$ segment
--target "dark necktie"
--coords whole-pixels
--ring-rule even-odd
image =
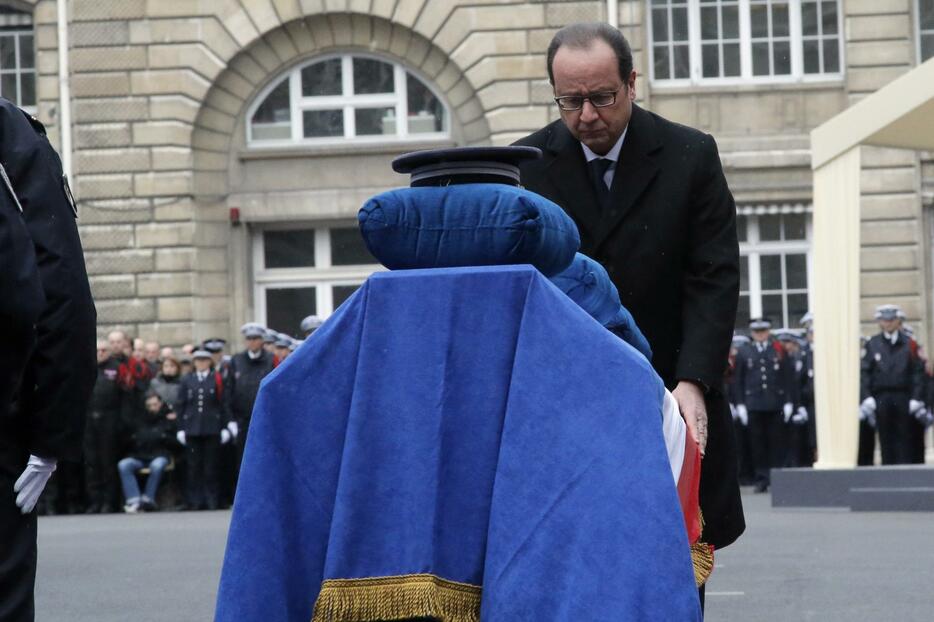
[[[588,162],[588,169],[599,206],[602,210],[606,210],[610,192],[603,178],[613,162],[612,160],[605,158],[596,158]]]

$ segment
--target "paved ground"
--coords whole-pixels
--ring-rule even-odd
[[[934,618],[934,514],[855,514],[848,511],[772,510],[765,495],[744,495],[749,531],[737,544],[717,554],[717,568],[708,586],[707,620],[735,622],[796,622],[928,621]],[[195,621],[211,620],[229,516],[227,512],[61,517],[41,518],[37,620],[41,622],[108,622]]]

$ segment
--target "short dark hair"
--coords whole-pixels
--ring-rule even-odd
[[[608,44],[614,52],[617,58],[620,77],[624,84],[628,84],[628,78],[633,68],[633,59],[630,44],[619,30],[603,22],[582,22],[568,25],[559,30],[552,39],[547,49],[547,69],[550,83],[554,86],[553,62],[557,51],[563,46],[575,48],[588,48],[596,40],[601,40]]]

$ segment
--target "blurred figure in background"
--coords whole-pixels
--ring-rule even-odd
[[[738,409],[738,405],[744,403],[739,394],[736,379],[737,373],[736,364],[739,349],[750,342],[749,337],[737,333],[732,340],[726,377],[726,389],[732,415],[738,462],[738,477],[741,485],[753,485],[755,481],[755,471],[748,426],[748,411]]]
[[[159,373],[160,367],[160,345],[156,341],[145,342],[143,356],[144,360],[148,366],[152,377],[154,377]]]
[[[169,408],[156,393],[151,393],[146,397],[144,414],[131,433],[128,456],[120,460],[117,466],[121,480],[125,502],[124,511],[128,513],[135,513],[141,510],[152,511],[157,509],[156,499],[159,486],[163,473],[170,462],[170,445],[171,441],[168,418]],[[146,482],[144,491],[141,495],[136,474],[143,468],[148,468],[150,472]]]

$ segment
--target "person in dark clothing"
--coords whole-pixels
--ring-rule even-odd
[[[263,340],[266,332],[261,325],[251,323],[241,327],[245,342],[246,349],[234,356],[231,361],[227,392],[232,419],[232,430],[237,441],[238,455],[238,467],[245,447],[253,408],[262,379],[272,371],[274,366],[274,356],[263,348]]]
[[[807,329],[807,346],[802,348],[801,369],[798,378],[798,406],[795,416],[804,419],[804,426],[807,452],[803,457],[802,463],[796,466],[812,466],[817,457],[814,379],[814,355],[813,328],[809,325]]]
[[[731,413],[733,420],[733,426],[738,462],[738,477],[741,485],[753,485],[755,481],[755,474],[748,425],[748,411],[741,412],[736,408],[742,401],[739,397],[736,380],[736,359],[739,349],[751,341],[746,335],[735,335],[731,345],[728,368],[725,378],[726,393],[729,399]]]
[[[121,460],[118,464],[126,504],[123,509],[129,513],[135,513],[141,510],[150,511],[157,509],[156,496],[163,473],[170,462],[172,436],[170,434],[170,424],[167,417],[170,412],[168,407],[157,394],[151,393],[146,397],[144,417],[138,422],[132,434],[129,455]],[[142,496],[137,480],[137,472],[148,467],[150,471]]]
[[[789,397],[795,407],[794,411],[790,416],[786,416],[785,430],[786,450],[784,466],[793,468],[812,465],[810,445],[808,437],[808,421],[809,417],[807,409],[802,410],[801,403],[801,387],[805,356],[797,335],[787,329],[776,336],[785,352],[788,363],[791,367],[791,385]]]
[[[161,363],[160,373],[150,382],[150,393],[155,393],[159,396],[170,411],[175,412],[175,405],[178,401],[178,397],[181,386],[180,382],[181,378],[181,369],[179,363],[176,359],[170,357],[164,359]]]
[[[861,413],[874,416],[877,423],[883,465],[918,463],[923,463],[923,438],[924,426],[917,418],[924,413],[924,369],[917,342],[898,329],[900,321],[898,317],[900,309],[895,305],[882,305],[875,311],[881,332],[867,340],[861,366]]]
[[[34,593],[37,553],[37,521],[34,507],[59,461],[80,461],[84,419],[95,378],[96,313],[89,286],[77,224],[77,210],[58,156],[47,139],[43,124],[7,100],[0,98],[0,307],[0,331],[5,346],[0,353],[0,620],[7,622],[28,622],[34,619]]]
[[[753,342],[740,348],[737,357],[737,391],[740,402],[736,408],[744,416],[748,416],[750,437],[756,476],[755,492],[766,492],[770,484],[770,469],[784,466],[786,446],[785,439],[785,425],[793,414],[793,365],[782,347],[770,334],[771,322],[763,318],[756,318],[749,323]]]
[[[219,505],[218,473],[220,448],[232,440],[232,434],[227,427],[230,422],[230,417],[223,395],[223,381],[220,373],[211,367],[211,354],[204,350],[197,350],[193,355],[195,371],[182,378],[177,409],[179,420],[178,442],[186,447],[187,491],[189,509],[217,509]]]

